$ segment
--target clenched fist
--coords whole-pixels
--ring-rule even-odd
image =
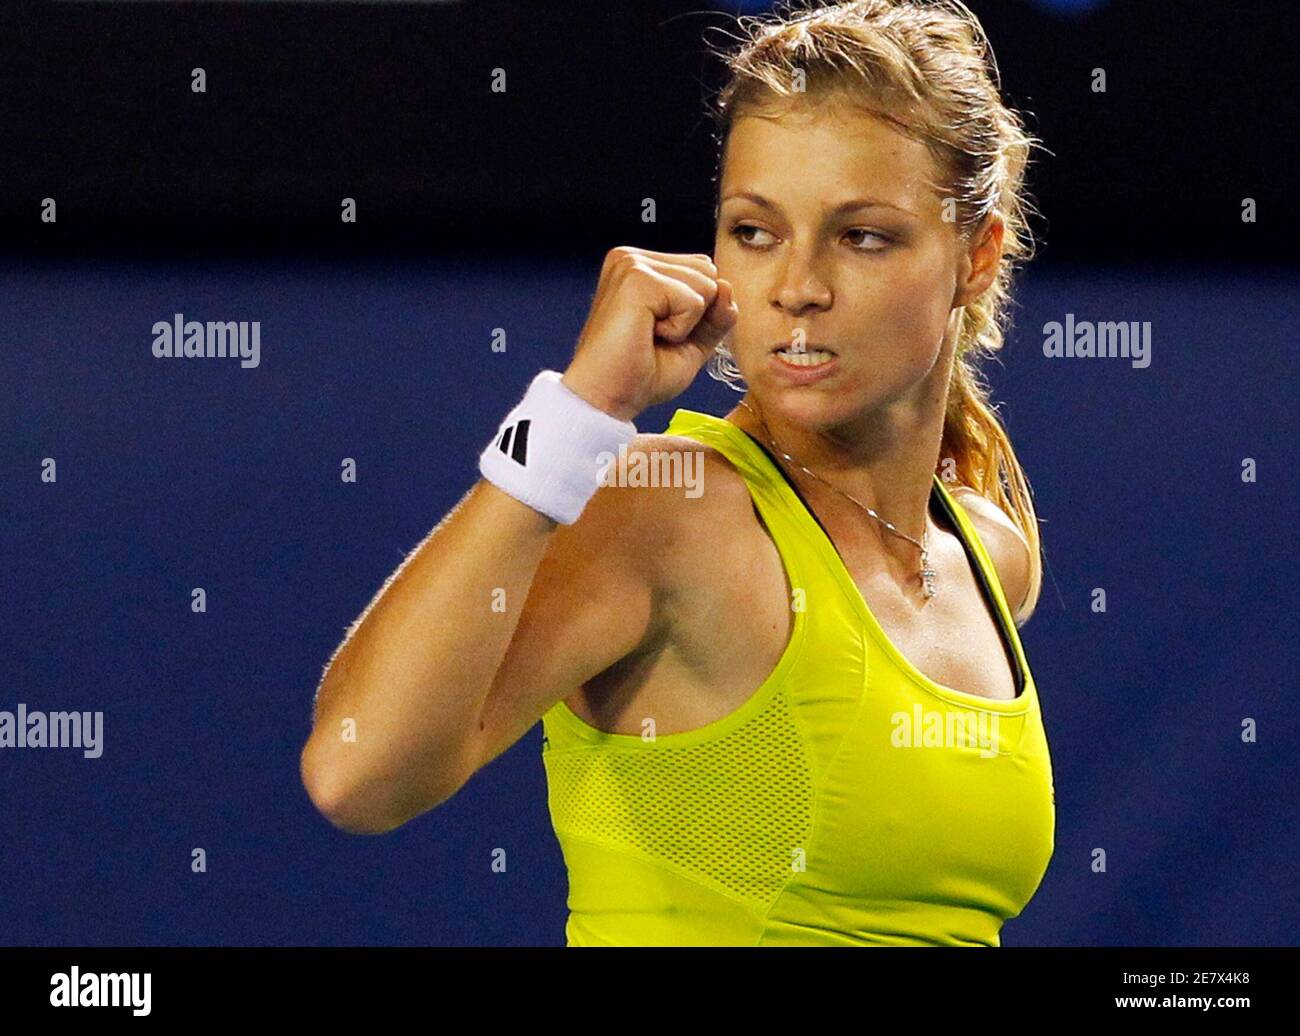
[[[622,420],[630,421],[647,408],[674,398],[687,388],[738,317],[730,283],[717,277],[717,269],[708,256],[697,254],[669,254],[623,246],[612,249],[604,261],[590,312],[570,364],[561,381],[593,405]]]

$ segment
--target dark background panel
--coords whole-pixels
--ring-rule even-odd
[[[706,102],[721,81],[712,52],[736,35],[735,13],[763,7],[684,0],[561,3],[468,0],[445,3],[51,3],[9,5],[5,11],[0,116],[3,242],[10,249],[241,252],[536,254],[602,249],[613,239],[678,251],[709,247],[714,153]],[[1044,262],[1160,260],[1293,265],[1297,202],[1289,186],[1300,152],[1294,59],[1295,5],[1279,0],[1227,5],[1196,0],[1083,4],[990,0],[973,5],[994,44],[1008,100],[1029,114],[1029,128],[1046,143],[1031,182],[1041,205]],[[59,202],[58,226],[40,223],[40,200]],[[343,197],[357,199],[359,223],[339,222]],[[1241,199],[1258,201],[1258,222],[1242,224]],[[641,199],[658,202],[657,223],[641,223]],[[207,93],[190,91],[195,66],[207,72]],[[495,68],[506,71],[506,93],[490,90]],[[1106,70],[1106,93],[1091,90],[1096,68]]]

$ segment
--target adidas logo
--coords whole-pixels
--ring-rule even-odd
[[[527,454],[527,448],[530,419],[522,419],[504,429],[496,444],[500,451],[510,457],[522,466],[526,466]]]

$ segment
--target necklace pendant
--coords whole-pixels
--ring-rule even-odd
[[[928,563],[921,569],[921,575],[923,583],[922,593],[925,598],[933,598],[937,593],[934,583],[935,578],[937,574],[935,570],[929,567]]]

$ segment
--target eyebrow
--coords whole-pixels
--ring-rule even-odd
[[[911,211],[878,199],[865,197],[846,200],[836,205],[828,215],[839,215],[864,208],[879,207],[890,208],[908,215],[916,216]],[[748,200],[760,207],[773,211],[778,211],[780,207],[762,195],[749,191],[739,191],[728,195],[722,199],[722,203],[734,199],[743,199]]]

